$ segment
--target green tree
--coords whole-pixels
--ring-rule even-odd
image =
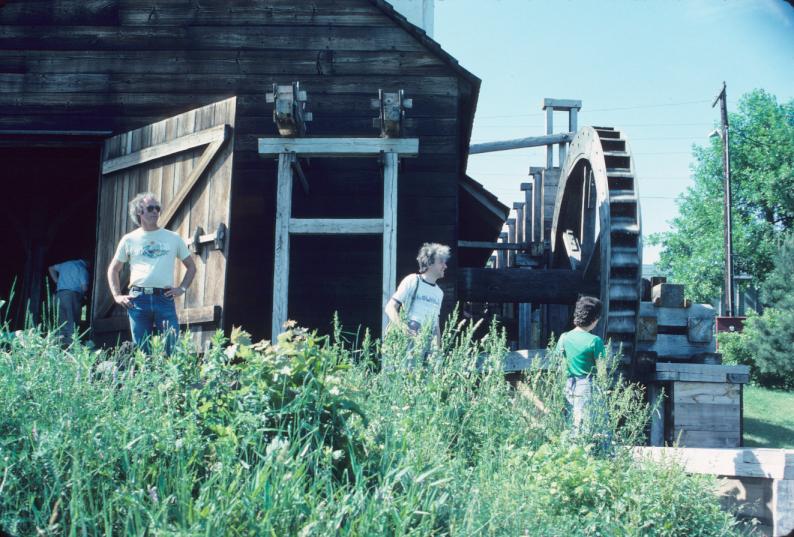
[[[774,260],[775,266],[768,276],[762,288],[762,297],[766,306],[762,315],[749,317],[742,338],[747,344],[747,349],[752,356],[758,372],[766,379],[766,383],[790,388],[794,387],[794,358],[791,353],[794,343],[794,281],[791,277],[791,267],[794,267],[794,234],[790,233],[782,242]]]
[[[781,234],[794,226],[794,100],[780,105],[774,96],[760,89],[741,96],[737,112],[729,114],[732,183],[734,264],[736,273],[749,273],[756,283],[764,282],[773,265],[773,260]],[[673,280],[686,285],[688,294],[696,301],[709,301],[720,296],[724,274],[722,141],[716,136],[707,146],[693,146],[692,176],[694,183],[677,201],[679,214],[671,223],[670,231],[652,235],[649,242],[662,246],[659,267],[671,275]]]

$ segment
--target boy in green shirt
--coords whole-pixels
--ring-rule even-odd
[[[555,350],[565,357],[568,377],[565,391],[566,397],[573,410],[573,431],[575,435],[579,433],[592,396],[592,378],[596,365],[596,359],[604,357],[604,344],[601,338],[590,333],[596,326],[602,314],[602,304],[599,299],[583,295],[576,303],[573,322],[576,327],[572,330],[562,334],[559,339]]]

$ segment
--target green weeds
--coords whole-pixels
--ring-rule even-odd
[[[291,325],[275,345],[251,342],[245,332],[235,331],[228,340],[219,334],[201,359],[181,346],[172,357],[134,353],[126,358],[76,345],[61,350],[56,337],[37,327],[13,334],[4,329],[0,341],[0,529],[14,535],[147,535],[170,536],[227,535],[510,535],[735,535],[732,517],[720,511],[709,481],[685,475],[678,467],[634,462],[626,450],[642,436],[648,414],[639,389],[620,380],[609,362],[600,365],[597,382],[598,411],[588,432],[573,439],[568,432],[562,392],[563,367],[552,359],[546,369],[529,372],[519,386],[509,386],[502,373],[505,342],[495,327],[483,341],[473,339],[474,327],[451,319],[439,349],[415,343],[401,333],[389,334],[381,347],[366,334],[361,344],[351,349],[339,328],[329,339]]]

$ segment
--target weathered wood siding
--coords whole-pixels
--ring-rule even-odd
[[[460,118],[471,114],[472,85],[427,47],[368,0],[329,0],[311,3],[294,0],[204,0],[33,0],[24,2],[12,1],[0,8],[0,129],[110,130],[118,134],[233,95],[237,98],[227,322],[242,325],[259,336],[266,336],[270,326],[275,162],[258,158],[256,138],[277,135],[265,96],[272,83],[299,80],[309,95],[314,118],[308,129],[311,136],[376,136],[369,103],[379,90],[403,90],[415,101],[406,135],[420,137],[420,158],[404,161],[400,168],[398,222],[398,275],[415,270],[414,254],[423,241],[457,242],[457,182],[461,169],[461,134],[469,131]],[[362,322],[379,327],[380,314],[368,305],[364,315],[358,304],[381,292],[377,259],[362,261],[374,245],[369,240],[343,245],[329,239],[314,246],[312,254],[293,248],[292,282],[305,282],[290,293],[306,293],[314,305],[297,320],[314,326],[327,321],[337,308],[345,325]],[[381,179],[371,161],[321,161],[306,167],[312,191],[306,200],[296,199],[295,208],[331,216],[355,215],[366,208],[380,207]],[[455,299],[455,257],[443,285],[447,312]],[[339,248],[351,249],[348,255],[332,258]],[[325,262],[313,262],[305,257],[316,256]]]
[[[672,439],[684,447],[710,447],[733,448],[741,446],[741,384],[705,382],[672,382]]]

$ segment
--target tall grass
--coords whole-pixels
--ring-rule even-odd
[[[569,435],[562,394],[562,367],[553,361],[547,370],[531,372],[517,387],[507,384],[502,373],[504,338],[493,328],[483,342],[473,339],[473,327],[452,320],[440,348],[429,351],[400,334],[389,334],[381,346],[367,337],[355,348],[343,342],[340,331],[328,339],[291,326],[276,345],[250,342],[245,332],[217,336],[210,351],[201,360],[181,345],[170,359],[155,346],[154,356],[90,350],[76,343],[64,352],[50,333],[37,327],[13,334],[4,330],[0,361],[0,528],[13,535],[303,535],[734,535],[733,518],[720,511],[707,479],[687,476],[677,467],[634,462],[625,449],[640,437],[648,415],[639,388],[615,379],[613,368],[604,362],[598,371],[599,414],[588,434]]]

